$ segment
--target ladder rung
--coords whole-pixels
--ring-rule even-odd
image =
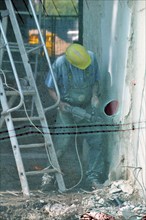
[[[13,42],[8,42],[9,46],[11,50],[11,51],[20,52],[19,48],[17,43]],[[35,47],[27,43],[24,44],[24,45],[26,49],[30,50]],[[6,45],[5,43],[4,47]]]
[[[11,119],[15,122],[25,121],[29,121],[27,120],[31,119],[29,120],[36,121],[38,120],[38,121],[44,118],[36,117],[29,117],[29,119],[27,117],[22,117],[20,118],[13,118]]]
[[[44,52],[48,66],[51,68],[50,60],[45,43],[43,39],[42,31],[38,21],[37,16],[35,9],[31,0],[28,0],[28,6],[34,19],[36,28],[37,28],[40,39],[40,44],[35,45],[31,48],[24,45],[24,40],[19,25],[12,2],[11,0],[4,0],[6,8],[8,12],[10,21],[12,27],[13,33],[16,39],[16,43],[9,44],[4,32],[5,39],[4,40],[8,46],[5,47],[3,52],[7,51],[9,57],[8,61],[3,60],[3,65],[7,66],[8,70],[12,70],[12,74],[14,72],[15,77],[19,78],[17,71],[14,67],[18,64],[19,69],[19,64],[23,64],[24,69],[27,76],[29,80],[29,84],[35,90],[34,99],[34,112],[38,112],[33,114],[27,114],[27,111],[24,114],[15,116],[14,110],[12,114],[8,111],[10,107],[11,102],[11,98],[17,98],[17,92],[15,96],[6,97],[6,90],[10,90],[4,87],[1,77],[0,78],[0,86],[1,96],[0,101],[5,119],[5,120],[10,138],[10,140],[16,163],[22,188],[23,193],[25,197],[29,197],[30,195],[28,184],[26,176],[38,175],[46,173],[56,173],[56,179],[60,191],[65,193],[66,189],[57,157],[53,143],[49,142],[52,140],[49,130],[48,125],[45,114],[41,101],[35,80],[33,70],[33,66],[37,62],[31,59],[29,61],[28,53],[34,52],[37,56],[41,50],[39,48],[43,47]],[[23,152],[22,156],[18,146],[17,133],[15,130],[15,122],[20,125],[23,120],[28,122],[31,121],[39,121],[42,127],[46,128],[44,134],[44,131],[40,130],[41,135],[45,134],[45,140],[47,144],[46,152],[43,151],[42,154],[35,152],[38,154],[34,158],[34,152],[32,152],[33,158],[40,159],[44,158],[48,159],[49,164],[52,163],[52,167],[48,167],[40,170],[33,168],[29,171],[26,172],[24,168],[23,159],[28,159],[28,154],[30,157],[30,152]],[[29,142],[24,147],[24,143],[20,144],[20,148],[27,148]],[[22,84],[22,89],[26,91],[28,87],[24,87],[25,85],[27,86],[28,84]],[[18,59],[14,60],[12,55],[16,55],[18,51]],[[16,110],[28,110],[18,105],[18,108]],[[32,132],[30,128],[30,133],[34,134]],[[57,89],[56,85],[55,87],[56,91]],[[36,146],[34,143],[33,147]],[[7,65],[7,63],[12,65]],[[54,83],[56,82],[54,78]],[[30,105],[27,107],[30,108]],[[31,144],[34,142],[30,142]],[[45,157],[48,156],[48,158]]]
[[[23,64],[23,62],[21,61],[15,61],[15,64]],[[10,61],[4,60],[3,59],[3,63],[10,63]],[[30,61],[30,64],[36,64],[36,62],[34,62]]]
[[[12,70],[8,70],[4,69],[3,72],[6,73],[12,73]]]
[[[34,95],[35,93],[35,91],[33,90],[29,90],[29,87],[28,90],[23,90],[23,94],[26,95]],[[6,95],[10,96],[11,95],[19,95],[19,92],[15,91],[6,91]]]
[[[44,147],[45,145],[45,143],[40,143],[36,144],[29,144],[23,145],[19,145],[19,148],[24,148],[22,149],[27,148],[35,148]]]
[[[39,45],[27,51],[28,54],[41,48],[42,46],[43,48],[43,44]]]
[[[27,176],[38,175],[46,173],[54,173],[58,171],[55,169],[42,169],[44,170],[34,171],[29,171],[25,172]]]

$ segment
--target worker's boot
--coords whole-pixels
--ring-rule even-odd
[[[102,189],[103,187],[102,181],[101,180],[100,175],[96,174],[96,175],[91,176],[93,175],[91,175],[87,177],[86,181],[86,185],[89,189],[93,190],[96,189]]]
[[[90,186],[93,190],[96,189],[102,189],[103,188],[103,184],[98,181],[97,179],[92,179],[94,180],[91,180]]]
[[[50,190],[54,190],[56,188],[55,183],[55,179],[54,175],[50,175],[46,173],[44,173],[44,176],[43,174],[42,179],[41,190],[45,192],[46,191]]]

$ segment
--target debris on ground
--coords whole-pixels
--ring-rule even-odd
[[[78,191],[73,192],[59,193],[55,191],[44,192],[39,190],[35,191],[31,191],[31,195],[29,199],[25,199],[20,192],[10,191],[0,192],[0,219],[5,220],[70,220],[146,220],[146,201],[139,196],[138,190],[133,187],[128,181],[123,180],[119,180],[111,183],[107,185],[102,189],[98,189],[91,191],[87,191],[83,189],[78,189]]]

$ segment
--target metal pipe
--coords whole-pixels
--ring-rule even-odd
[[[43,35],[42,35],[38,20],[36,14],[31,0],[29,0],[30,8],[31,6],[32,13],[34,17],[35,21],[40,37],[40,39],[42,43],[45,55],[49,66],[50,72],[51,73],[55,88],[56,92],[58,98],[55,104],[49,107],[45,108],[45,112],[54,108],[57,107],[60,101],[60,95],[59,90],[57,85],[56,80],[54,76],[54,74],[52,68],[50,59],[48,53],[43,37]]]
[[[0,29],[4,40],[5,46],[7,50],[10,61],[14,75],[18,89],[18,91],[20,95],[20,101],[18,105],[14,107],[9,109],[5,112],[0,113],[2,114],[7,114],[14,111],[18,110],[23,104],[24,100],[24,98],[20,83],[18,77],[18,76],[15,65],[13,59],[8,43],[7,39],[3,30],[2,24],[0,20]]]

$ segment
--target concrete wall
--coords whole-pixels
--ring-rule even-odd
[[[141,0],[137,1],[128,0],[123,1],[117,0],[85,0],[83,7],[83,41],[85,46],[96,53],[101,73],[102,91],[102,108],[109,100],[116,99],[119,103],[119,109],[117,114],[106,118],[107,121],[114,125],[111,129],[117,130],[117,124],[120,124],[120,132],[110,132],[108,135],[108,144],[110,168],[109,177],[110,179],[129,178],[136,180],[135,175],[136,174],[138,178],[137,182],[141,189],[143,188],[143,193],[145,190],[142,184],[146,184],[146,141],[145,137],[146,131],[145,125],[146,119],[146,113],[145,80],[145,1]]]

